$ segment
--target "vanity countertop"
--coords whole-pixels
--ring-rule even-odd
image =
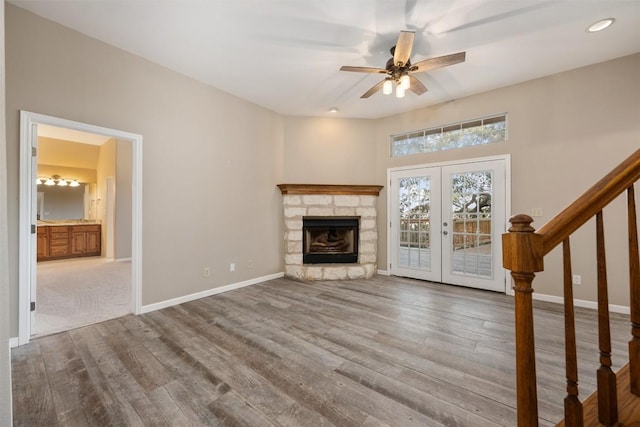
[[[69,219],[65,220],[37,220],[37,226],[61,226],[82,225],[99,225],[101,224],[100,220],[78,220]]]

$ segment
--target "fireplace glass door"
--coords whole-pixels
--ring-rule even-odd
[[[334,263],[356,263],[358,259],[359,217],[303,217],[303,264]]]

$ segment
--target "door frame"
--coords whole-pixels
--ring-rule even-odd
[[[387,169],[387,184],[391,186],[391,172],[406,171],[417,169],[448,166],[498,160],[505,160],[505,218],[506,218],[504,231],[506,234],[508,227],[508,220],[511,216],[511,158],[510,154],[504,154],[500,155],[475,158],[470,158],[440,162],[414,165],[390,168]],[[387,263],[386,268],[389,273],[391,269],[390,264],[392,260],[391,256],[392,252],[391,226],[392,208],[391,191],[387,191],[387,222],[386,226],[387,230]],[[510,277],[507,273],[506,276],[504,293],[508,295],[513,295],[510,284]]]
[[[106,179],[105,206],[106,210],[105,220],[107,225],[104,237],[104,249],[106,258],[114,260],[116,259],[115,252],[115,206],[116,184],[116,180],[115,176],[108,176]]]
[[[30,309],[32,286],[36,279],[35,269],[36,257],[36,234],[30,232],[35,216],[33,204],[33,180],[34,172],[32,164],[33,152],[32,142],[38,125],[47,125],[103,135],[131,142],[133,151],[132,170],[132,286],[131,306],[134,314],[141,314],[142,258],[142,145],[143,139],[142,135],[98,126],[21,110],[20,115],[20,157],[19,230],[19,269],[18,346],[29,342],[31,335],[31,313]]]

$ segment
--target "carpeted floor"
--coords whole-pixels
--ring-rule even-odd
[[[43,336],[122,316],[132,312],[131,269],[131,262],[109,262],[100,256],[90,258],[39,262],[37,266],[37,308],[35,316],[35,324],[32,330],[33,336]]]

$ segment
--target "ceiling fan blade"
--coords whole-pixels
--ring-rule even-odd
[[[372,73],[376,73],[387,74],[387,70],[386,69],[370,67],[347,66],[346,66],[343,66],[339,69],[342,71],[359,72]]]
[[[424,86],[422,82],[413,76],[411,75],[409,76],[410,82],[410,87],[409,89],[417,95],[421,95],[425,93],[428,89]]]
[[[363,99],[367,98],[369,97],[382,89],[385,80],[383,80],[381,81],[371,88],[360,97]]]
[[[398,40],[395,47],[394,56],[394,63],[397,67],[400,63],[403,65],[408,63],[411,54],[414,38],[414,32],[410,31],[401,31],[399,35]]]
[[[437,57],[424,60],[412,65],[409,71],[412,72],[423,72],[442,67],[453,65],[465,61],[466,56],[466,52],[461,52],[453,54]]]

